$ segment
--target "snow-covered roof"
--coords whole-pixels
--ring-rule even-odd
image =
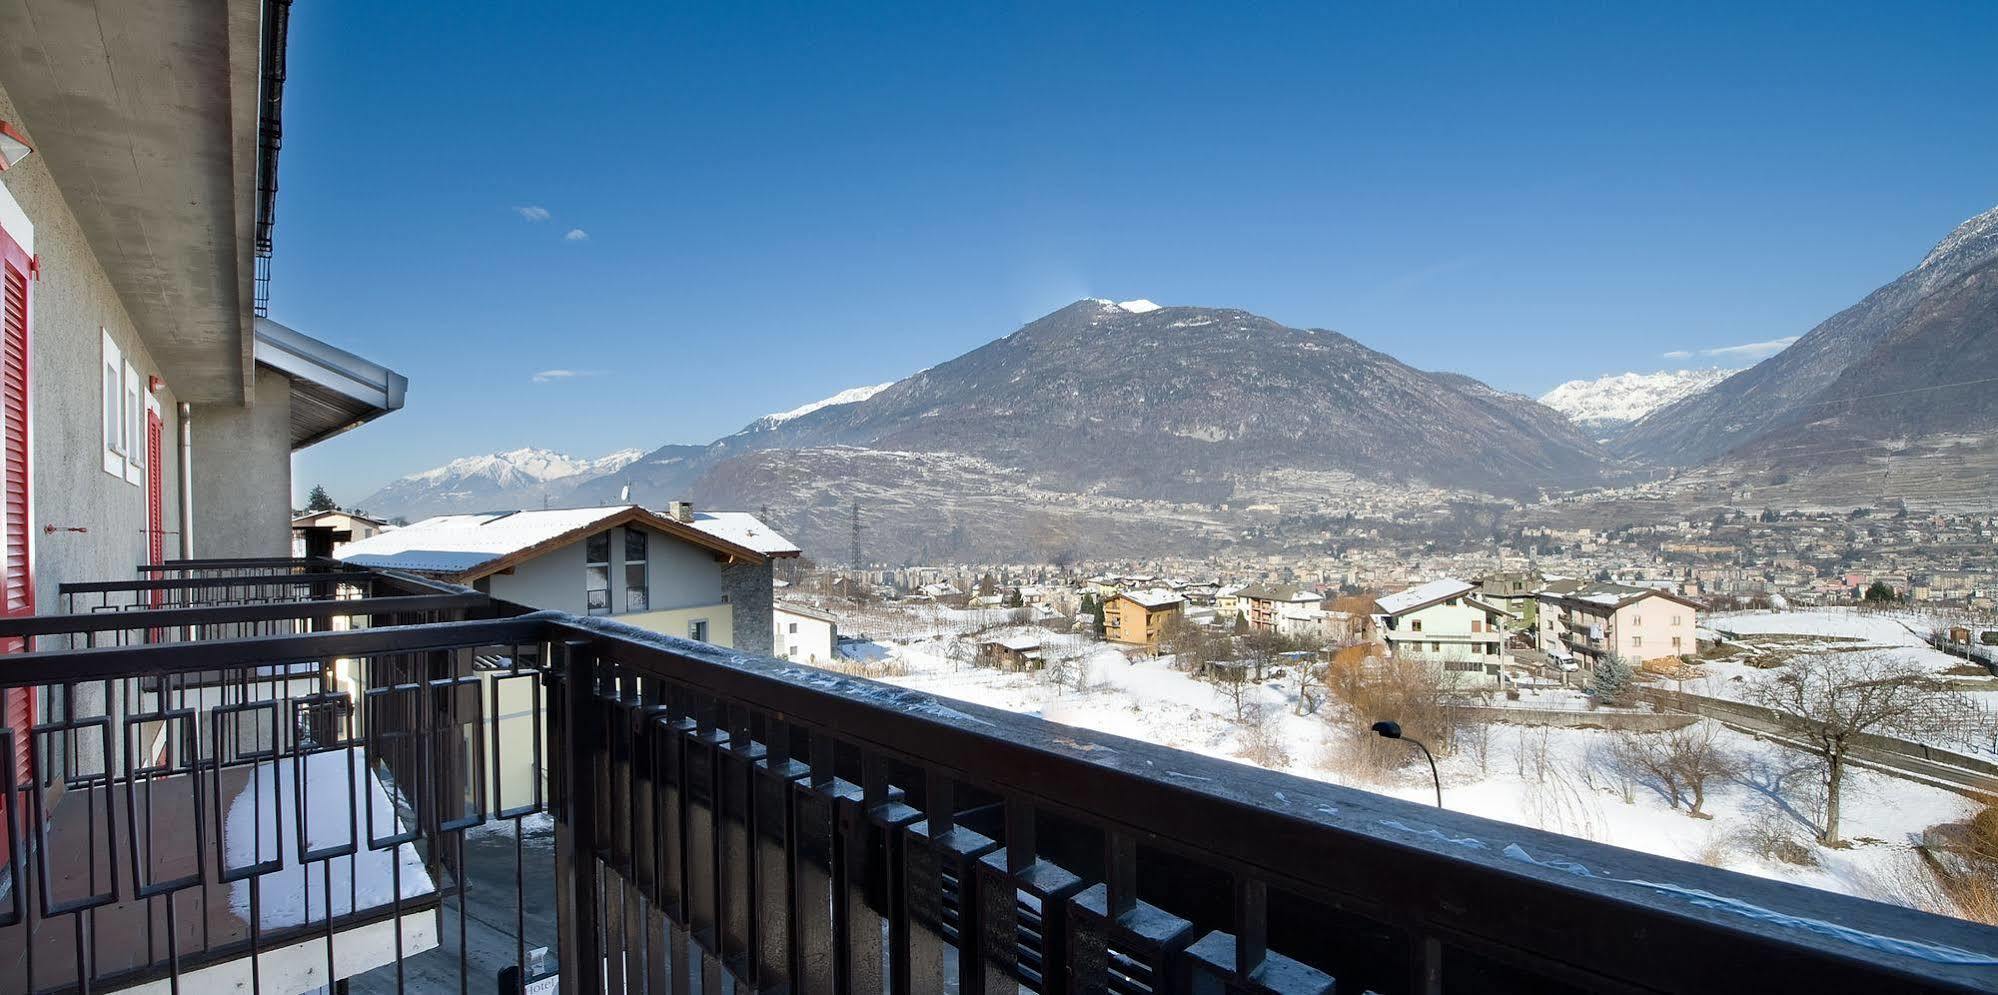
[[[988,644],[995,644],[1012,651],[1021,652],[1040,649],[1041,641],[1031,636],[1017,635],[990,640]]]
[[[1121,592],[1117,596],[1128,600],[1147,608],[1160,608],[1183,602],[1184,598],[1175,592],[1161,589],[1135,590]]]
[[[1397,593],[1377,598],[1377,604],[1383,613],[1393,615],[1424,606],[1435,602],[1470,593],[1473,589],[1473,584],[1453,578],[1444,578],[1413,587]]]
[[[800,548],[749,512],[695,512],[691,526],[715,537],[769,556],[794,555],[800,553]]]
[[[363,566],[441,573],[466,573],[489,561],[538,545],[626,510],[626,506],[448,515],[430,518],[341,547],[334,553],[339,560]]]
[[[619,516],[652,524],[660,531],[670,535],[676,527],[701,532],[727,547],[768,556],[797,555],[798,548],[750,514],[737,512],[697,513],[692,523],[681,523],[633,504],[600,507],[464,514],[438,516],[345,545],[334,553],[340,560],[362,566],[447,574],[465,574],[595,525],[606,527]]]

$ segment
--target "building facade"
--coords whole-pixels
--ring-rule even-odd
[[[1675,593],[1652,588],[1597,583],[1565,593],[1545,592],[1539,597],[1540,645],[1551,657],[1571,661],[1588,671],[1605,656],[1616,655],[1635,664],[1697,653],[1697,615],[1702,605]]]
[[[1505,665],[1511,661],[1505,647],[1506,627],[1509,612],[1476,598],[1474,584],[1446,578],[1377,599],[1379,611],[1374,628],[1391,659],[1420,661],[1435,666],[1450,684],[1495,686],[1501,683]]]
[[[350,544],[335,552],[341,560],[358,565],[409,571],[464,585],[522,606],[602,616],[659,633],[769,655],[774,651],[772,559],[798,556],[798,547],[752,516],[744,513],[697,513],[681,504],[662,514],[634,505],[439,516]]]
[[[1103,602],[1104,637],[1107,641],[1143,646],[1156,651],[1164,627],[1170,619],[1178,617],[1184,611],[1185,601],[1179,594],[1162,590],[1120,591]]]

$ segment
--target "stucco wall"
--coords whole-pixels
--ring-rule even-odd
[[[717,604],[722,600],[723,585],[722,570],[709,551],[647,529],[650,537],[647,548],[648,612]],[[518,566],[514,573],[491,576],[491,592],[494,596],[539,608],[585,613],[585,540],[581,539]],[[623,615],[626,604],[624,528],[610,529],[610,589],[613,614]]]
[[[254,405],[199,405],[192,408],[194,519],[194,555],[201,558],[287,556],[290,552],[290,379],[267,368],[258,372]]]
[[[63,582],[129,578],[146,553],[146,488],[104,471],[100,329],[109,335],[142,377],[158,372],[154,362],[40,156],[32,154],[0,176],[0,184],[33,226],[33,251],[40,261],[40,277],[30,288],[30,374],[32,465],[30,532],[39,611],[60,611],[57,587]],[[178,515],[178,482],[172,440],[177,437],[176,403],[170,382],[158,393],[167,449],[163,485],[165,526],[174,530]],[[0,89],[0,118],[20,126],[20,115]],[[177,537],[166,537],[167,556],[176,556]],[[33,130],[23,129],[32,145]],[[44,533],[47,524],[61,531]]]

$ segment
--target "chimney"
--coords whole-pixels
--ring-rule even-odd
[[[694,510],[690,501],[671,501],[667,507],[667,516],[675,520],[684,523],[692,523],[694,519]]]

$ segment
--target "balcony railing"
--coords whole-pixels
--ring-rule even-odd
[[[543,972],[558,969],[561,991],[1246,992],[1998,990],[1998,930],[1459,814],[633,629],[613,621],[520,609],[389,574],[339,578],[343,599],[305,582],[289,603],[125,609],[106,630],[100,614],[6,622],[0,633],[79,645],[0,658],[0,687],[44,686],[49,707],[27,737],[31,771],[6,790],[8,890],[0,894],[0,991],[158,989],[302,991],[342,978],[350,991],[490,990]],[[13,771],[12,735],[0,735],[0,759]]]

